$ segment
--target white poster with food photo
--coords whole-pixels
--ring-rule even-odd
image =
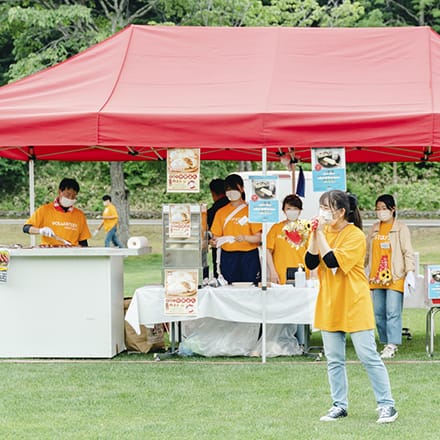
[[[169,238],[189,238],[191,235],[191,208],[189,204],[170,204],[169,207]]]
[[[197,315],[197,299],[198,277],[198,270],[184,269],[165,269],[165,298],[164,311],[165,315]]]
[[[198,193],[200,190],[200,149],[167,149],[167,192],[177,192]]]

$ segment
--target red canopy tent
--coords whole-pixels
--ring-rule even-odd
[[[197,147],[202,149],[202,160],[261,160],[261,148],[267,148],[267,160],[278,160],[277,151],[291,146],[300,160],[309,161],[311,147],[345,146],[347,162],[440,160],[440,36],[427,27],[399,28],[239,28],[138,26],[132,25],[106,40],[56,66],[0,88],[0,156],[23,160],[34,158],[45,160],[152,160],[165,157],[168,147]]]

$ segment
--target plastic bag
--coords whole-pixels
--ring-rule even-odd
[[[297,329],[297,324],[266,324],[266,356],[269,357],[286,356],[299,355],[303,354],[303,350],[299,345],[297,338],[295,336]],[[261,337],[253,351],[256,356],[262,356],[262,340]]]
[[[184,356],[188,356],[192,354],[197,354],[208,357],[217,356],[248,356],[256,344],[258,337],[260,326],[258,323],[242,323],[219,320],[211,318],[203,318],[195,320],[182,322],[182,331],[184,339],[180,344],[178,353]]]

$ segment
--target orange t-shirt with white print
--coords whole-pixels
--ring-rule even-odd
[[[53,203],[49,203],[39,207],[25,223],[38,228],[49,227],[53,230],[56,235],[68,241],[74,246],[78,246],[80,241],[89,239],[91,236],[84,213],[80,210],[74,207],[70,210],[66,212],[61,211],[56,209]],[[58,246],[63,244],[53,238],[41,236],[41,244]]]
[[[379,230],[373,239],[372,244],[372,253],[370,279],[369,278],[370,289],[388,289],[395,290],[400,292],[404,292],[404,279],[394,280],[392,278],[391,262],[392,260],[392,252],[389,234],[393,225],[392,223],[383,223],[381,222],[379,226]]]
[[[248,206],[246,206],[236,213],[228,222],[225,227],[224,224],[229,215],[237,208],[229,203],[216,212],[211,229],[212,234],[217,237],[226,236],[253,235],[262,231],[262,227],[261,223],[250,223],[248,218],[249,214]],[[259,243],[250,243],[246,241],[240,242],[234,242],[232,243],[227,243],[223,244],[222,249],[226,251],[250,251],[259,247]]]

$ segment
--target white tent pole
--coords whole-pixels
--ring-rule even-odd
[[[266,304],[267,282],[267,254],[266,256],[267,242],[266,238],[267,234],[267,223],[263,221],[262,228],[262,269],[261,273],[262,287],[262,363],[266,363]],[[263,175],[267,175],[267,152],[266,148],[262,148],[262,169]]]
[[[34,171],[34,160],[30,158],[29,163],[29,197],[30,205],[29,207],[31,216],[34,213],[35,209],[35,192]],[[31,246],[35,246],[35,235],[30,234],[30,238]]]

